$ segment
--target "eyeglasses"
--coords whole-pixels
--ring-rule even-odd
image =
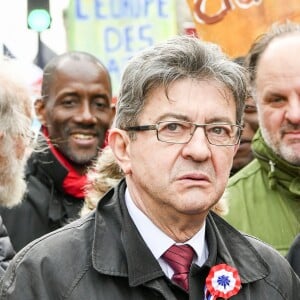
[[[243,126],[242,125],[223,123],[199,124],[183,121],[161,121],[156,124],[152,125],[146,125],[127,127],[123,130],[130,131],[139,131],[156,130],[157,134],[157,139],[162,142],[178,144],[184,144],[189,143],[193,136],[197,128],[200,127],[204,129],[205,136],[210,144],[218,146],[232,146],[238,144],[241,134]]]

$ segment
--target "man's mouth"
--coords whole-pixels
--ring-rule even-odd
[[[70,135],[70,136],[74,143],[75,143],[79,146],[91,147],[95,145],[97,143],[97,139],[95,134],[87,133],[74,133]]]
[[[89,140],[94,138],[95,136],[96,135],[88,134],[84,134],[80,133],[82,134],[72,134],[72,135],[75,139],[84,140]]]
[[[201,186],[204,182],[206,184],[210,182],[209,178],[208,176],[204,174],[194,173],[190,173],[179,177],[179,181],[187,183],[196,184],[201,184]]]
[[[285,136],[289,139],[294,139],[299,140],[300,138],[300,131],[298,130],[292,130],[294,131],[290,130],[292,131],[284,131],[283,134]]]

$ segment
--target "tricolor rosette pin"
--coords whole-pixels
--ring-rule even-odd
[[[238,293],[241,287],[241,281],[237,270],[229,265],[223,264],[218,264],[220,265],[213,266],[210,271],[206,280],[206,287],[209,293],[215,298],[220,297],[226,299],[228,299]]]

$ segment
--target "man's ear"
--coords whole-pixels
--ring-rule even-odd
[[[114,128],[109,130],[108,143],[111,148],[118,163],[125,174],[129,174],[131,171],[130,149],[130,140],[126,131],[121,130],[117,128]]]
[[[45,109],[45,103],[43,99],[39,98],[35,101],[34,105],[35,113],[39,121],[42,125],[46,126]]]

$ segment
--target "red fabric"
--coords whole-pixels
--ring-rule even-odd
[[[63,187],[64,192],[73,196],[77,198],[83,198],[85,195],[85,187],[87,182],[87,178],[86,174],[82,175],[78,174],[71,164],[70,163],[61,152],[60,152],[54,147],[49,138],[49,136],[47,128],[43,126],[42,131],[44,135],[45,136],[50,149],[53,154],[57,159],[63,167],[64,166],[68,171],[68,173],[63,182],[62,189]],[[107,146],[107,133],[106,136],[105,141],[103,146]]]
[[[188,277],[191,264],[193,260],[194,252],[193,248],[188,245],[172,245],[162,256],[162,258],[171,266],[174,271],[174,275],[172,276],[172,280],[182,287],[187,291],[188,291],[189,287]]]
[[[42,126],[42,131],[44,135],[45,136],[50,149],[53,154],[57,159],[60,163],[62,165],[68,170],[68,173],[63,182],[62,189],[63,187],[64,192],[73,196],[77,198],[83,198],[85,195],[85,187],[87,183],[87,178],[86,174],[82,175],[78,174],[71,164],[70,163],[65,157],[62,153],[57,150],[50,141],[48,131],[46,127]],[[102,148],[106,147],[108,144],[108,130],[107,130]]]
[[[84,198],[85,196],[85,187],[87,182],[87,178],[86,174],[82,175],[79,175],[74,169],[72,170],[69,169],[69,173],[68,174],[65,178],[62,186],[65,192],[68,194],[72,195],[77,198]]]

